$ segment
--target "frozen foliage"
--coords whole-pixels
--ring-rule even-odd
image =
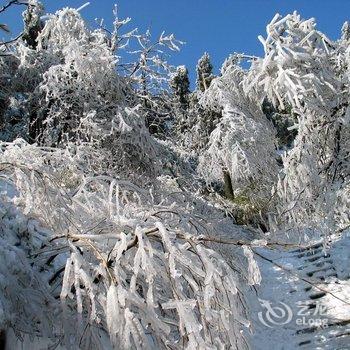
[[[342,213],[346,212],[347,205],[344,201],[344,195],[349,185],[349,133],[348,102],[349,98],[348,81],[348,52],[347,45],[330,41],[326,36],[315,29],[314,19],[304,20],[295,12],[283,18],[277,14],[267,28],[267,39],[260,38],[265,50],[265,57],[254,61],[245,84],[245,90],[251,94],[262,89],[269,99],[281,109],[291,108],[297,119],[296,127],[298,132],[294,142],[294,147],[283,156],[284,174],[278,184],[278,194],[282,202],[279,211],[283,223],[287,222],[310,226],[310,218],[317,227],[326,231],[349,221],[335,219]]]
[[[348,41],[350,38],[350,30],[349,23],[347,20],[343,25],[341,31],[341,35],[342,33],[341,39],[344,41]]]
[[[36,221],[30,226],[22,214],[12,220],[13,214],[5,214],[5,224],[9,219],[11,224],[6,224],[1,237],[8,242],[2,247],[7,250],[3,272],[4,278],[7,264],[17,267],[18,271],[7,270],[15,279],[10,291],[19,290],[14,286],[19,272],[23,275],[45,271],[22,292],[31,297],[31,305],[19,300],[17,304],[6,293],[1,296],[5,316],[7,308],[32,308],[20,316],[28,332],[58,340],[62,337],[66,348],[102,348],[103,335],[108,333],[113,348],[126,348],[221,348],[229,343],[232,349],[243,349],[246,345],[240,329],[247,323],[241,316],[241,299],[238,276],[219,254],[204,244],[204,237],[192,234],[191,215],[186,214],[181,207],[154,202],[150,193],[127,182],[105,176],[88,177],[74,155],[67,151],[56,149],[41,149],[18,140],[14,143],[2,145],[1,163],[2,175],[5,180],[12,182],[17,191],[15,202],[27,217],[36,217],[46,229],[40,229]],[[161,222],[157,214],[164,211],[179,215],[181,220]],[[12,225],[22,225],[21,235],[26,237],[17,248],[14,243],[16,228]],[[45,313],[41,296],[34,297],[35,293],[46,293],[47,307],[52,308],[49,313]],[[14,264],[10,257],[14,258],[17,250],[22,257],[20,261],[24,267]],[[11,318],[3,318],[2,322],[21,332]],[[63,311],[54,296],[59,293]],[[28,322],[35,315],[37,322]],[[51,320],[49,315],[55,315],[55,321]]]
[[[199,170],[208,181],[219,181],[223,179],[223,172],[229,172],[234,196],[244,196],[248,198],[252,198],[252,202],[258,205],[269,199],[276,174],[276,163],[274,151],[274,145],[271,141],[274,136],[273,131],[268,129],[267,123],[264,124],[264,119],[260,122],[248,117],[242,112],[236,108],[228,105],[224,107],[222,119],[210,136],[210,140],[207,149],[200,158]],[[270,130],[270,135],[266,133]]]
[[[17,337],[41,337],[67,349],[248,349],[245,333],[250,325],[246,301],[251,286],[261,283],[261,275],[254,257],[262,240],[250,242],[258,233],[247,232],[232,223],[253,225],[264,230],[317,228],[321,236],[335,229],[340,235],[349,225],[350,171],[349,98],[350,72],[349,25],[345,22],[340,40],[332,41],[317,30],[313,19],[304,20],[296,13],[283,17],[276,15],[267,27],[267,38],[259,37],[264,49],[263,58],[234,54],[224,62],[219,76],[215,77],[209,55],[205,53],[197,65],[197,89],[191,93],[187,68],[181,65],[175,70],[166,60],[168,50],[177,51],[181,42],[163,33],[154,41],[149,31],[141,35],[137,30],[123,31],[130,19],[119,19],[116,7],[112,30],[99,20],[97,29],[91,29],[84,22],[79,9],[65,8],[52,15],[45,15],[39,1],[30,0],[25,8],[23,36],[8,43],[0,43],[0,174],[1,178],[0,229],[0,330],[13,329]],[[243,69],[242,60],[252,62],[249,68]]]
[[[232,58],[223,65],[221,76],[213,80],[212,84],[203,96],[201,101],[204,105],[222,112],[222,118],[210,136],[207,148],[200,157],[198,170],[209,183],[215,181],[225,181],[227,186],[231,187],[231,198],[240,197],[245,199],[255,211],[264,211],[271,200],[271,191],[277,176],[277,165],[275,151],[275,133],[272,126],[265,117],[256,101],[245,94],[243,90],[242,85],[245,75],[244,71],[237,65],[237,61]]]
[[[24,29],[22,35],[22,39],[26,42],[29,47],[35,48],[37,45],[37,38],[43,26],[40,18],[44,15],[44,10],[43,6],[39,1],[35,0],[29,0],[27,10],[23,13]]]
[[[86,27],[84,22],[76,10],[66,9],[59,12],[53,17],[48,20],[38,39],[38,51],[47,57],[54,57],[59,61],[53,65],[43,74],[43,79],[37,88],[38,98],[42,98],[37,116],[37,120],[33,121],[39,127],[38,134],[42,123],[47,134],[41,135],[48,142],[54,144],[62,142],[63,137],[71,141],[73,137],[83,137],[87,134],[84,130],[84,123],[91,121],[101,128],[112,129],[114,124],[119,125],[118,107],[123,106],[123,91],[124,85],[120,78],[115,74],[116,59],[110,49],[106,36],[100,31],[90,32]],[[77,130],[84,135],[76,135]]]
[[[210,61],[210,57],[208,53],[204,53],[204,54],[199,60],[197,64],[196,71],[197,69],[197,89],[200,91],[204,91],[209,88],[211,82],[214,77],[212,73],[213,67]]]
[[[296,224],[299,228],[312,226],[326,233],[335,228],[341,229],[347,227],[349,220],[347,194],[349,190],[349,132],[348,103],[349,95],[347,25],[344,23],[342,40],[333,42],[317,30],[313,19],[303,20],[296,12],[283,18],[277,14],[267,28],[267,38],[258,37],[263,44],[265,55],[261,58],[236,54],[229,57],[223,65],[220,76],[211,80],[208,86],[200,88],[196,95],[202,108],[207,112],[213,110],[222,115],[214,125],[213,129],[200,123],[190,126],[185,139],[190,145],[200,145],[198,171],[209,184],[217,182],[224,184],[226,197],[233,200],[235,196],[244,196],[244,203],[252,202],[258,211],[268,215],[276,225],[270,228],[288,228]],[[209,57],[204,56],[199,66],[209,74]],[[240,66],[241,60],[249,58],[252,67],[244,71]],[[280,151],[276,152],[276,127],[278,132]],[[208,139],[203,138],[199,130],[208,130]],[[274,125],[266,118],[273,119]]]
[[[170,86],[172,89],[178,101],[177,101],[183,109],[189,108],[188,107],[189,100],[188,102],[188,100],[190,91],[189,89],[190,85],[187,68],[184,66],[178,66],[176,70],[171,76],[170,82]]]
[[[1,214],[1,220],[0,239],[1,243],[0,292],[0,329],[7,329],[14,325],[17,335],[24,333],[34,333],[33,324],[39,321],[42,325],[42,334],[49,336],[49,329],[54,321],[54,315],[48,312],[48,307],[55,303],[55,299],[46,286],[45,275],[31,265],[28,256],[34,250],[40,248],[41,241],[47,238],[46,231],[39,228],[38,222],[32,219],[25,217],[12,205],[7,204],[2,194],[0,210]],[[28,317],[23,317],[23,315],[28,315]]]
[[[132,91],[131,82],[116,73],[118,59],[114,54],[107,36],[102,30],[91,30],[87,28],[78,11],[73,9],[63,9],[48,19],[37,37],[37,44],[35,50],[22,41],[16,45],[16,59],[3,58],[3,69],[11,72],[12,96],[5,99],[6,106],[12,107],[20,103],[27,108],[17,117],[21,122],[16,122],[16,109],[8,108],[4,117],[5,121],[6,139],[10,140],[19,135],[48,146],[63,146],[70,142],[80,143],[101,150],[101,163],[105,168],[112,167],[113,159],[119,159],[118,168],[123,171],[129,171],[131,163],[143,173],[153,174],[157,165],[153,160],[156,150],[152,140],[140,114],[140,108],[135,101],[136,94]],[[15,123],[16,128],[6,127],[6,123]],[[8,69],[9,64],[14,66],[13,70]]]

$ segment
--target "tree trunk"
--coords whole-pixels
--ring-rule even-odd
[[[224,171],[223,173],[224,179],[224,191],[225,197],[231,200],[235,199],[234,198],[234,194],[232,186],[231,178],[229,173],[228,171]]]
[[[6,348],[6,334],[4,330],[0,330],[0,350],[5,350]]]

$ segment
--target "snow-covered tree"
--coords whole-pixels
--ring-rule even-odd
[[[211,133],[221,118],[221,111],[213,110],[209,105],[203,106],[200,101],[202,96],[206,89],[208,89],[214,77],[212,73],[213,67],[210,61],[209,54],[205,53],[199,60],[196,68],[197,74],[197,89],[188,95],[188,107],[185,114],[180,119],[181,122],[177,124],[179,131],[179,138],[184,146],[198,154],[201,153],[207,144]]]
[[[17,37],[0,42],[0,134],[1,139],[12,140],[18,136],[22,136],[26,127],[26,121],[22,118],[23,114],[21,110],[23,106],[20,101],[21,97],[16,90],[15,76],[19,65],[19,58],[14,54],[13,50],[20,38],[24,36],[26,29],[25,27],[24,30]],[[4,13],[11,7],[18,5],[23,5],[27,6],[27,13],[29,10],[30,4],[26,1],[11,1],[0,8],[0,13]],[[0,29],[8,34],[11,32],[8,26],[4,24],[0,24]]]
[[[341,29],[341,39],[344,41],[348,41],[350,38],[350,26],[348,21],[345,21]]]
[[[245,336],[250,327],[246,301],[252,285],[259,284],[261,277],[254,255],[262,240],[247,241],[258,232],[244,232],[233,223],[254,225],[266,230],[317,227],[325,235],[333,229],[343,230],[349,226],[350,199],[350,58],[348,24],[344,25],[342,39],[333,41],[317,30],[313,19],[304,20],[296,13],[283,17],[276,15],[268,26],[266,39],[259,37],[264,47],[263,58],[233,54],[224,62],[219,76],[214,77],[209,55],[205,53],[197,65],[197,89],[191,94],[187,68],[180,66],[175,71],[166,58],[167,51],[178,51],[179,43],[173,35],[161,34],[155,41],[149,32],[123,31],[131,19],[120,20],[115,7],[112,30],[100,20],[96,29],[87,26],[79,9],[66,8],[45,16],[39,1],[10,1],[0,12],[12,4],[26,4],[23,35],[0,46],[0,333],[12,329],[24,348],[34,338],[45,339],[52,348],[63,346],[68,349],[249,349],[249,341]],[[242,62],[247,59],[252,64],[249,68]]]
[[[178,66],[176,70],[171,76],[170,82],[170,86],[172,89],[174,95],[180,104],[180,107],[184,109],[185,111],[188,107],[189,101],[188,102],[189,97],[190,89],[189,90],[190,84],[187,67],[183,66]]]
[[[213,66],[211,63],[209,54],[205,52],[201,58],[199,60],[197,64],[196,70],[197,74],[197,89],[202,92],[209,88],[210,84],[214,77],[213,74]]]
[[[9,190],[1,193],[1,259],[0,278],[7,283],[0,284],[0,330],[13,329],[18,338],[24,334],[48,339],[52,344],[74,349],[159,348],[213,349],[228,346],[234,349],[247,349],[244,331],[248,326],[244,301],[246,286],[260,282],[258,269],[249,269],[254,275],[247,275],[239,256],[226,261],[208,234],[213,228],[224,236],[220,221],[208,224],[200,217],[215,210],[192,194],[187,204],[156,178],[154,169],[161,162],[167,163],[165,143],[154,140],[145,126],[147,107],[142,101],[157,101],[159,96],[151,74],[147,69],[157,63],[156,48],[140,37],[142,67],[135,64],[133,73],[122,75],[117,68],[120,61],[110,35],[101,27],[95,30],[87,27],[78,9],[67,8],[47,17],[33,44],[22,39],[12,48],[15,61],[14,73],[9,76],[12,93],[24,108],[24,116],[30,127],[30,143],[20,139],[0,144],[0,176]],[[175,38],[162,34],[156,45],[175,46]],[[9,73],[8,65],[4,65],[4,72]],[[157,84],[164,78],[158,76]],[[143,187],[136,186],[134,179]],[[149,75],[143,80],[146,70]]]
[[[189,109],[190,103],[190,83],[188,75],[188,69],[184,66],[178,66],[175,72],[171,75],[170,79],[169,84],[172,90],[172,100],[173,106],[172,106],[174,118],[175,127],[174,128],[177,135],[181,138],[188,127],[189,123],[189,119],[191,118]]]
[[[328,230],[336,224],[341,224],[335,218],[340,204],[342,195],[349,185],[349,152],[348,135],[349,131],[348,114],[348,103],[349,97],[347,64],[348,48],[333,42],[315,28],[314,19],[304,20],[296,13],[282,18],[277,14],[267,28],[267,39],[260,38],[265,50],[265,57],[254,61],[245,84],[245,93],[256,94],[262,90],[273,104],[281,110],[291,109],[297,119],[295,126],[297,133],[293,148],[283,156],[284,174],[279,180],[278,193],[283,203],[279,211],[284,224],[288,223],[310,226],[311,222],[319,228]]]
[[[202,104],[218,111],[222,110],[223,117],[210,136],[208,147],[200,157],[199,171],[209,182],[218,181],[225,184],[226,196],[232,200],[237,199],[247,205],[248,209],[256,213],[260,211],[266,212],[271,201],[271,191],[276,179],[278,170],[277,166],[275,148],[275,133],[272,126],[265,117],[259,105],[259,96],[251,97],[245,94],[242,84],[246,76],[246,72],[232,58],[224,63],[221,76],[213,80],[211,85],[202,98]]]
[[[43,27],[41,19],[44,13],[44,9],[42,4],[37,0],[29,0],[28,5],[26,10],[23,14],[24,28],[22,35],[22,39],[27,43],[27,45],[34,49],[36,48],[37,44],[37,38],[39,34]]]
[[[174,52],[179,51],[180,47],[183,43],[175,38],[173,34],[166,35],[163,31],[155,41],[151,33],[148,29],[145,34],[136,34],[133,36],[137,39],[138,47],[131,53],[137,57],[129,67],[129,75],[133,80],[136,86],[137,96],[143,108],[143,114],[148,128],[152,134],[164,134],[165,124],[170,114],[170,109],[168,87],[174,67],[167,62],[167,56],[169,56],[169,51]]]
[[[59,60],[58,64],[53,64],[44,72],[42,81],[37,88],[36,93],[41,100],[37,123],[43,124],[44,135],[40,135],[40,129],[37,135],[44,138],[46,143],[60,143],[66,138],[70,140],[77,137],[85,138],[89,136],[86,132],[82,135],[78,136],[80,126],[88,116],[95,114],[93,121],[102,127],[103,123],[112,123],[113,115],[117,115],[117,109],[123,105],[123,82],[115,73],[116,59],[111,51],[104,34],[99,31],[89,31],[77,10],[64,9],[48,20],[38,39],[38,51],[45,57],[54,57]]]
[[[15,102],[20,98],[26,107],[22,119],[25,125],[20,136],[25,137],[30,141],[52,146],[63,146],[70,142],[89,143],[94,147],[102,147],[106,152],[104,161],[101,153],[101,164],[108,167],[113,163],[113,159],[118,159],[117,165],[126,170],[132,167],[153,172],[155,162],[149,159],[155,156],[154,146],[146,127],[137,102],[136,93],[132,86],[132,80],[117,74],[118,59],[114,53],[106,33],[99,29],[93,31],[87,27],[79,12],[74,9],[64,9],[49,17],[37,38],[37,45],[35,50],[24,41],[19,41],[14,49],[15,58],[19,61],[11,83]]]

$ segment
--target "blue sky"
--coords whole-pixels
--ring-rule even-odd
[[[154,35],[158,34],[163,30],[169,33],[173,32],[177,38],[186,42],[180,53],[175,53],[170,60],[173,65],[185,64],[191,72],[192,84],[195,76],[195,66],[198,59],[205,51],[210,53],[216,72],[220,68],[221,64],[230,53],[239,52],[258,55],[262,53],[262,49],[257,37],[260,33],[265,35],[266,25],[277,12],[283,15],[297,10],[305,18],[316,17],[319,29],[333,39],[339,37],[340,29],[344,21],[350,19],[350,0],[201,0],[118,0],[119,13],[123,17],[132,17],[130,28],[137,27],[142,31],[149,27]],[[112,22],[112,9],[117,0],[90,0],[90,5],[82,11],[83,16],[93,25],[95,17],[104,18],[108,24]],[[48,12],[54,12],[58,9],[65,6],[78,7],[84,4],[85,0],[44,0],[45,7]],[[14,34],[20,30],[21,24],[19,9],[0,15],[0,23],[7,23],[13,30]],[[4,4],[5,0],[0,0],[0,4]]]

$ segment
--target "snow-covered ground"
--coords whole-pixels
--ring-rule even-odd
[[[315,244],[309,249],[304,249],[288,251],[278,250],[271,250],[263,248],[257,249],[258,253],[286,269],[282,269],[265,259],[257,258],[262,275],[262,283],[257,289],[257,298],[252,301],[253,332],[252,339],[252,349],[261,350],[275,349],[279,350],[310,349],[329,349],[333,350],[350,349],[350,239],[349,234],[337,239],[326,253],[321,244]]]

